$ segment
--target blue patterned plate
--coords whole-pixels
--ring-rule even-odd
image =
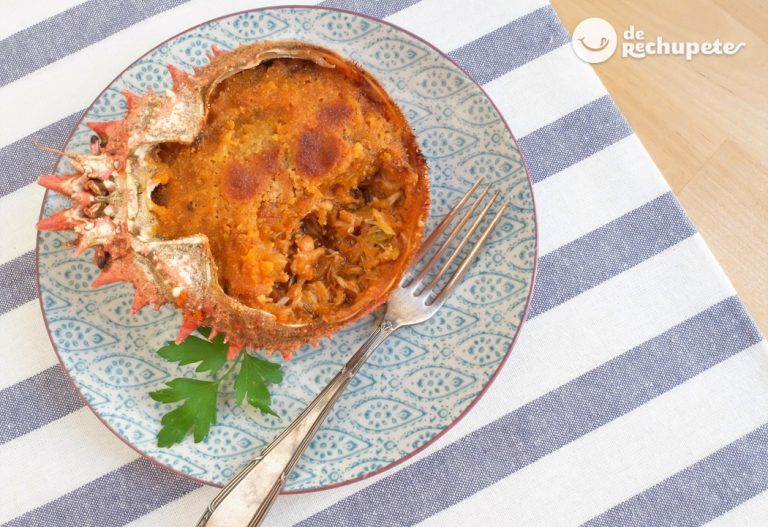
[[[127,104],[120,91],[163,91],[171,86],[167,63],[188,70],[206,63],[211,44],[225,50],[259,39],[297,39],[328,46],[372,71],[402,108],[413,127],[430,167],[432,190],[430,229],[479,175],[505,190],[513,205],[457,293],[432,321],[397,333],[369,361],[336,406],[285,485],[289,491],[316,489],[355,480],[385,469],[426,446],[467,412],[492,380],[508,352],[524,316],[533,281],[536,248],[535,217],[530,183],[520,154],[506,124],[480,87],[445,56],[414,36],[381,21],[346,12],[311,8],[273,8],[236,14],[205,23],[167,41],[130,66],[99,97],[83,117],[83,122],[121,118]],[[171,378],[192,373],[192,367],[176,367],[153,353],[176,334],[181,317],[169,306],[156,311],[146,308],[135,316],[128,316],[133,290],[123,283],[95,289],[89,287],[97,272],[90,253],[77,257],[66,244],[69,234],[48,232],[38,236],[39,275],[42,306],[53,343],[61,361],[90,407],[118,436],[140,452],[178,472],[207,483],[222,484],[302,410],[373,328],[370,315],[315,348],[302,349],[284,367],[285,381],[274,389],[274,408],[282,418],[265,417],[253,409],[232,404],[233,397],[225,397],[219,408],[219,421],[206,440],[196,445],[190,438],[170,449],[158,449],[154,441],[167,407],[147,397]],[[86,152],[91,131],[81,122],[65,149]],[[65,207],[64,198],[51,192],[45,197],[45,215]],[[66,160],[59,160],[58,173],[69,172]]]

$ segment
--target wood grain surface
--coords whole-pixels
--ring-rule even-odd
[[[673,1],[651,0],[552,0],[553,5],[569,32],[584,18],[601,17],[611,22],[619,35],[631,25],[644,31],[646,42],[661,36],[667,41],[723,41],[746,42],[747,46],[733,56],[699,55],[688,61],[679,56],[647,56],[641,59],[621,58],[620,49],[609,60],[593,67],[664,175],[685,209],[713,251],[764,334],[768,334],[768,2],[761,0],[687,0]]]

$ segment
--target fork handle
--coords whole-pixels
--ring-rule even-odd
[[[379,325],[346,364],[320,393],[290,425],[252,461],[229,482],[212,501],[196,527],[255,527],[261,524],[278,495],[292,469],[307,447],[327,415],[351,380],[373,351],[400,326],[386,316]]]

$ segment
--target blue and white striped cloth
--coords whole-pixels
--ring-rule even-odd
[[[768,525],[768,347],[705,244],[676,201],[659,172],[589,66],[574,57],[567,34],[547,0],[381,0],[376,2],[333,0],[324,3],[382,17],[415,33],[447,52],[484,86],[518,136],[533,178],[539,218],[540,268],[529,319],[506,365],[487,394],[465,419],[420,455],[389,472],[352,485],[323,492],[280,497],[267,524],[271,526],[503,526]],[[216,490],[182,479],[144,459],[111,434],[82,403],[60,369],[47,336],[36,297],[33,227],[44,191],[32,183],[37,175],[51,170],[55,156],[35,149],[34,141],[59,147],[96,93],[133,60],[159,42],[202,21],[231,12],[269,4],[262,0],[57,1],[4,0],[0,7],[0,343],[0,524],[7,526],[191,526]]]

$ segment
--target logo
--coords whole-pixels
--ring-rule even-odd
[[[722,42],[718,39],[708,42],[669,42],[659,35],[652,41],[645,42],[645,32],[631,25],[623,34],[624,40],[622,48],[622,57],[643,58],[649,55],[675,55],[684,56],[687,61],[691,61],[697,54],[710,55],[733,55],[746,46],[746,42]]]
[[[746,46],[746,42],[721,42],[719,38],[713,41],[697,42],[669,42],[660,35],[646,41],[645,31],[631,25],[622,33],[623,39],[621,50],[621,57],[639,59],[654,55],[675,55],[685,57],[685,61],[690,61],[697,55],[733,55]],[[584,20],[577,25],[573,32],[572,45],[576,54],[581,60],[593,64],[602,63],[613,55],[618,45],[618,36],[616,31],[610,23],[602,18],[592,17]]]
[[[602,18],[594,17],[583,20],[578,25],[573,32],[572,45],[577,56],[582,60],[592,64],[601,63],[605,61],[613,55],[616,49],[618,41],[617,33],[611,24]]]

